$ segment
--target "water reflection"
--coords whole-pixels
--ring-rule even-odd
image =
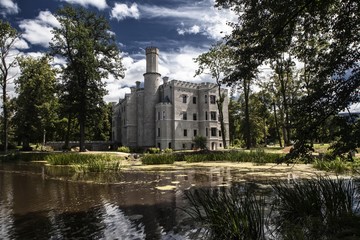
[[[77,173],[72,168],[64,167],[52,167],[46,166],[42,163],[33,164],[29,163],[11,164],[0,163],[0,239],[67,239],[71,238],[106,239],[190,239],[196,229],[186,214],[179,208],[186,208],[186,203],[183,197],[183,192],[192,187],[198,188],[228,186],[244,181],[254,180],[255,176],[244,169],[237,169],[226,167],[196,168],[162,169],[143,171],[122,171],[118,173]],[[274,177],[278,173],[274,171]]]

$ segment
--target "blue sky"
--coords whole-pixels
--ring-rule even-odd
[[[212,81],[205,75],[194,78],[194,74],[197,67],[192,59],[207,51],[210,45],[221,39],[230,29],[226,23],[237,18],[228,10],[219,10],[214,7],[214,0],[191,1],[187,0],[145,0],[141,1],[99,0],[0,0],[0,17],[9,22],[22,33],[22,38],[17,43],[16,53],[34,56],[38,56],[47,51],[48,44],[52,37],[51,28],[59,26],[54,14],[57,9],[66,4],[85,7],[93,11],[97,11],[107,17],[122,52],[123,63],[127,69],[123,80],[116,80],[111,77],[105,79],[109,93],[104,100],[111,101],[117,101],[138,80],[142,81],[145,68],[145,62],[144,49],[148,46],[157,46],[160,50],[160,62],[159,71],[162,76],[168,76],[173,79],[197,82],[202,81]],[[56,58],[54,64],[63,64],[64,60]],[[14,86],[10,85],[10,94]],[[16,74],[16,68],[13,73]]]

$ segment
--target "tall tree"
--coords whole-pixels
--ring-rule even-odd
[[[50,132],[50,130],[57,119],[57,113],[56,108],[57,104],[56,91],[56,70],[50,65],[48,56],[44,56],[40,58],[24,57],[19,58],[19,65],[21,70],[21,74],[15,82],[16,86],[16,92],[18,96],[16,100],[16,112],[14,118],[14,120],[17,126],[17,135],[21,138],[23,149],[28,151],[30,142],[44,143],[46,135],[46,132]]]
[[[231,50],[225,45],[220,43],[218,43],[212,47],[211,47],[209,51],[198,56],[195,60],[199,67],[195,75],[199,75],[205,73],[210,75],[216,81],[218,93],[219,98],[216,101],[219,113],[219,116],[222,140],[224,148],[227,148],[226,137],[227,135],[224,121],[223,104],[226,96],[224,92],[222,92],[221,87],[223,83],[223,76],[226,75],[229,70],[230,63],[230,59],[229,55]]]
[[[356,91],[360,86],[360,67],[359,63],[360,55],[360,15],[359,2],[355,0],[334,0],[326,1],[304,0],[257,1],[249,0],[216,0],[217,6],[231,8],[238,14],[238,22],[233,24],[233,30],[227,39],[227,43],[236,49],[239,54],[236,55],[246,67],[245,72],[255,73],[260,65],[272,59],[278,59],[283,52],[291,52],[298,60],[306,55],[305,49],[314,51],[311,56],[306,58],[307,77],[310,69],[312,82],[307,86],[312,90],[296,103],[293,112],[296,120],[293,124],[297,130],[294,156],[307,150],[308,141],[315,137],[317,127],[328,118],[358,99]],[[317,44],[309,44],[313,36],[316,36]]]
[[[14,76],[10,76],[10,69],[16,66],[16,56],[11,56],[11,51],[14,50],[15,44],[18,39],[20,34],[13,28],[11,26],[8,22],[3,22],[0,18],[0,83],[2,90],[2,97],[3,119],[3,142],[5,154],[7,152],[8,146],[9,115],[9,101],[7,93],[7,87],[9,82]]]
[[[80,151],[85,151],[85,129],[88,117],[99,108],[105,94],[106,94],[105,83],[101,80],[111,74],[116,78],[124,77],[124,69],[121,63],[120,53],[115,41],[113,34],[111,34],[110,27],[105,17],[97,15],[96,13],[88,11],[83,8],[75,8],[67,6],[61,9],[57,12],[56,17],[60,23],[60,27],[53,30],[54,37],[50,45],[52,54],[64,57],[68,63],[63,69],[63,100],[68,107],[69,111],[75,115],[79,123],[80,131]]]

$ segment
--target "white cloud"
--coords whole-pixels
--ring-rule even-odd
[[[126,18],[132,18],[139,19],[140,16],[138,6],[136,3],[134,3],[129,7],[125,4],[115,3],[115,5],[112,10],[111,13],[110,17],[113,18],[117,19],[118,21],[122,20]]]
[[[220,10],[214,7],[214,0],[206,0],[198,4],[182,6],[175,8],[169,8],[150,5],[139,5],[138,8],[142,18],[165,18],[169,19],[168,24],[181,23],[181,28],[177,28],[178,34],[182,35],[187,34],[196,34],[200,33],[205,35],[212,39],[219,40],[227,34],[231,32],[231,28],[226,22],[234,22],[237,20],[237,16],[230,9],[222,9]]]
[[[168,76],[172,81],[173,79],[192,82],[214,82],[214,80],[205,75],[198,76],[194,77],[197,65],[193,60],[195,58],[200,54],[208,50],[206,49],[198,48],[194,48],[190,46],[185,46],[176,51],[162,52],[160,48],[159,57],[159,73],[163,76],[161,77]],[[106,80],[109,93],[105,98],[105,101],[118,102],[119,98],[123,98],[125,93],[130,93],[130,87],[135,86],[137,80],[143,83],[143,74],[145,73],[146,63],[144,50],[141,52],[131,55],[125,54],[122,61],[127,70],[126,70],[124,79],[116,80],[112,78],[112,77]]]
[[[188,28],[178,28],[177,31],[179,35],[192,34],[196,34],[200,33],[200,27],[197,25],[193,25],[192,27]]]
[[[15,40],[14,47],[15,48],[20,50],[29,49],[29,45],[28,44],[23,38],[19,38],[16,42]]]
[[[48,47],[53,35],[50,31],[55,27],[59,27],[60,24],[52,13],[48,11],[41,11],[36,19],[28,19],[20,21],[19,26],[23,31],[22,37],[32,44],[39,45],[44,47]]]
[[[11,14],[17,14],[19,11],[20,10],[16,2],[12,0],[0,0],[0,8],[5,10],[1,11],[2,15]]]
[[[102,10],[108,7],[106,0],[59,0],[72,4],[78,4],[84,7],[92,6],[98,8],[100,10]]]

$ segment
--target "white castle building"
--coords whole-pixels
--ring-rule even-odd
[[[114,105],[112,119],[112,133],[113,141],[120,145],[132,147],[157,147],[161,149],[170,148],[175,150],[186,149],[191,149],[194,147],[193,138],[198,135],[206,137],[207,141],[207,148],[214,150],[219,149],[223,147],[216,101],[218,98],[218,89],[216,84],[206,82],[200,83],[194,83],[183,81],[173,80],[169,81],[168,77],[163,77],[161,82],[161,75],[158,71],[158,60],[159,50],[153,46],[146,49],[146,72],[143,74],[144,78],[144,86],[142,89],[139,81],[136,82],[136,87],[131,87],[131,93],[126,94],[124,99],[120,99],[118,103]],[[227,89],[222,89],[222,93],[226,96],[223,106],[223,110],[227,145],[229,144],[228,95]]]

